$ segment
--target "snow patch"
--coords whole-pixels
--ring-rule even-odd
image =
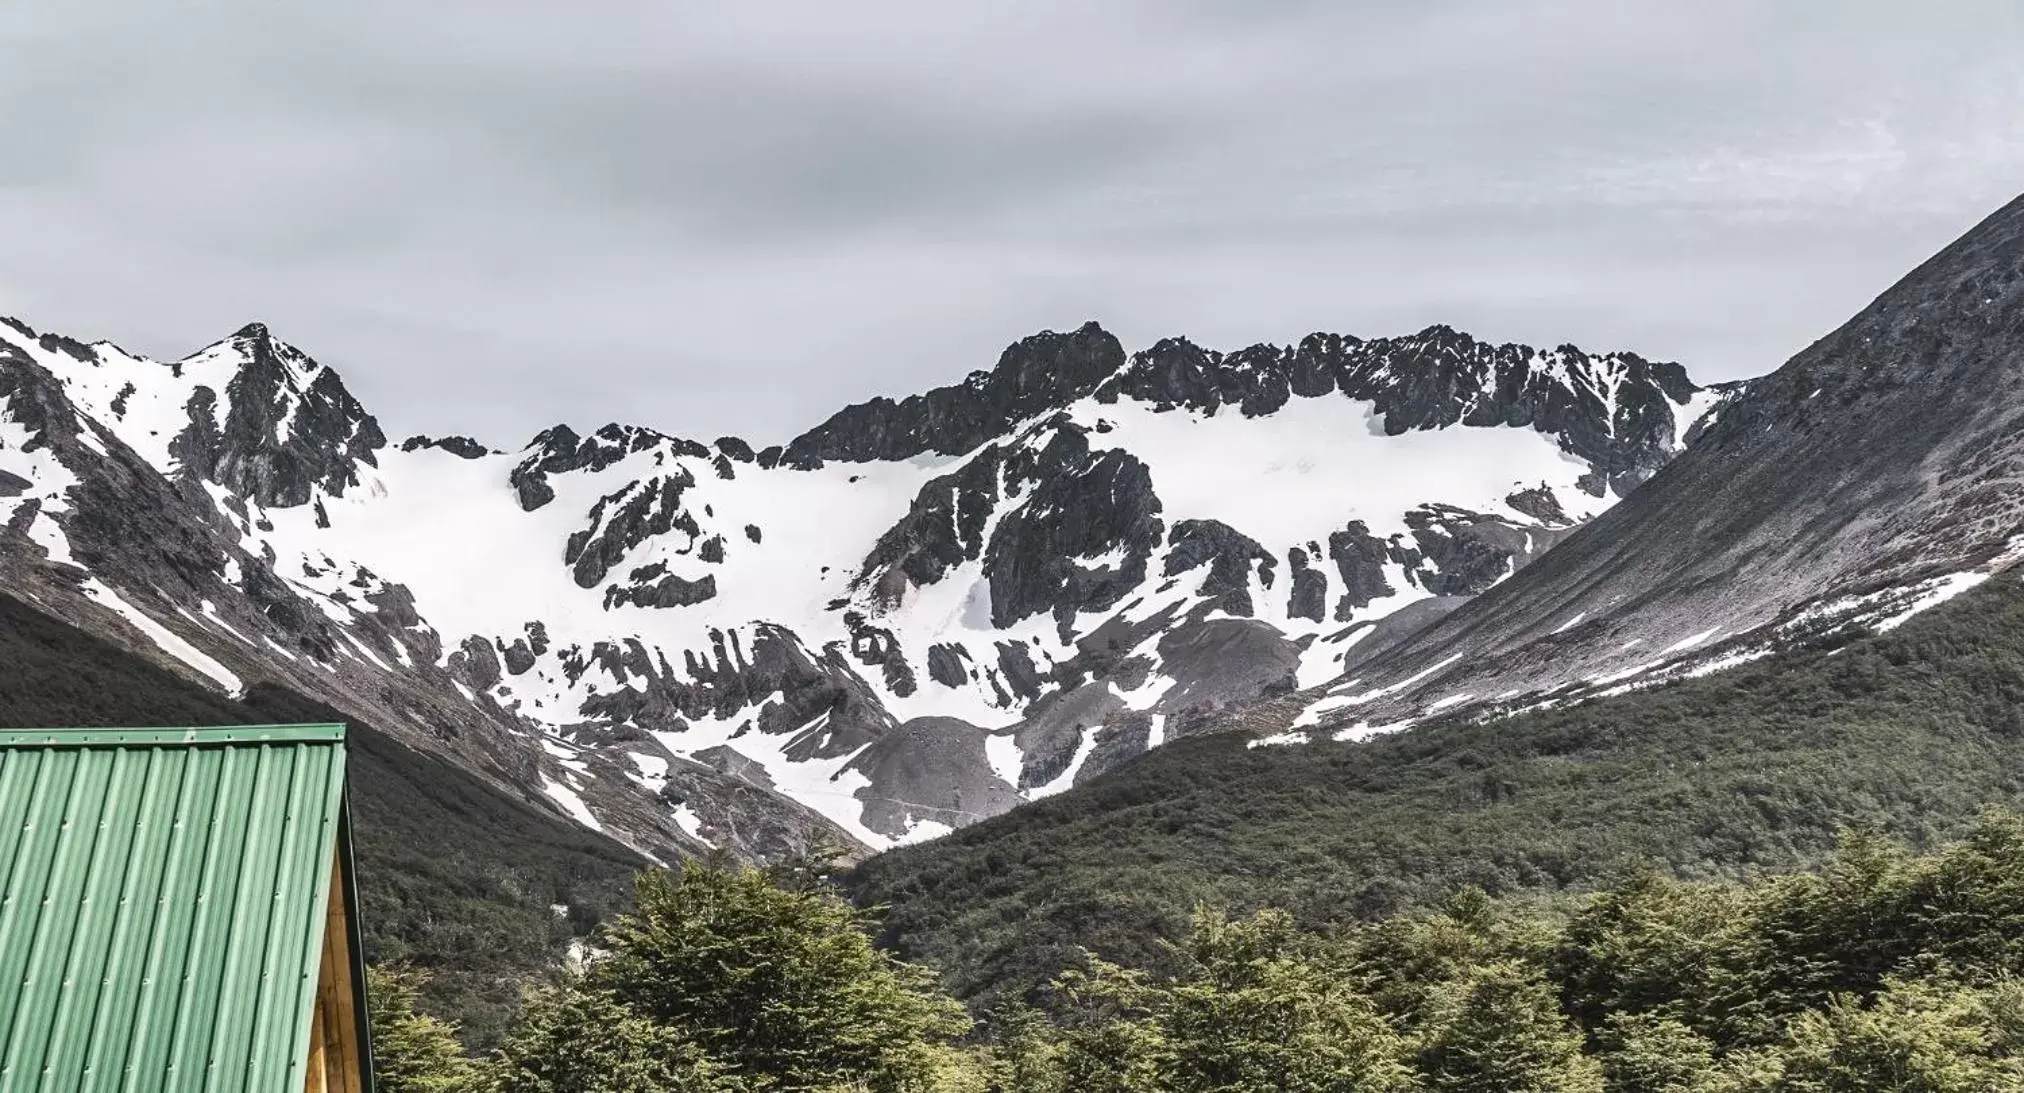
[[[149,638],[161,650],[216,682],[235,699],[245,694],[244,684],[234,672],[121,597],[96,577],[86,579],[83,589],[87,596],[120,615]]]
[[[673,817],[678,827],[692,838],[711,846],[717,845],[703,834],[703,824],[701,818],[689,804],[685,802],[674,806]]]
[[[563,783],[549,779],[542,775],[543,792],[560,806],[565,812],[584,826],[599,832],[605,830],[575,790]]]
[[[1708,642],[1720,631],[1721,627],[1717,626],[1682,639],[1661,650],[1661,655],[1666,655],[1683,652]]]

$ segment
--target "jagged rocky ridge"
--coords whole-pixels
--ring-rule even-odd
[[[1441,326],[1396,340],[1323,335],[1223,354],[1174,338],[1132,355],[1096,325],[1024,339],[959,386],[851,407],[790,443],[761,450],[733,437],[702,443],[635,426],[549,429],[515,452],[458,436],[391,443],[336,375],[256,324],[179,362],[152,362],[105,343],[87,345],[8,321],[0,335],[0,585],[83,627],[228,692],[265,678],[367,713],[380,725],[509,789],[665,859],[713,846],[764,859],[825,835],[872,846],[929,835],[1089,778],[1164,741],[1211,728],[1231,711],[1338,679],[1348,663],[1493,589],[1666,464],[1722,390],[1697,388],[1679,367],[1633,356],[1486,344]]]

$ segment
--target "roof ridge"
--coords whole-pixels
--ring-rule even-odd
[[[295,724],[291,725],[246,725],[171,727],[0,728],[0,747],[204,746],[297,743],[343,743],[347,728],[342,724]]]

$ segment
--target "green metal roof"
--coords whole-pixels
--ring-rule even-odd
[[[253,727],[190,729],[0,730],[0,1091],[300,1090],[333,868],[343,815],[344,750],[342,726]]]

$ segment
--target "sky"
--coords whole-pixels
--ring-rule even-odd
[[[1623,3],[1619,0],[1024,0],[1020,1],[347,0],[338,4],[163,0],[7,0],[0,21],[0,315],[160,357],[181,356],[256,318],[340,373],[393,434],[462,432],[508,447],[552,423],[638,422],[687,436],[782,441],[850,402],[956,382],[1024,334],[1099,320],[1133,349],[1174,334],[1227,350],[1327,330],[1376,337],[1446,323],[1489,340],[1633,350],[1716,380],[1766,372],[1846,318],[1921,260],[2024,189],[2024,7],[2011,0]]]

